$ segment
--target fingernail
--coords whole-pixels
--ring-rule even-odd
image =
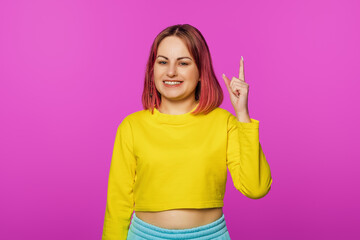
[[[225,74],[223,72],[222,77],[225,77]]]
[[[241,58],[244,62],[243,56],[241,56]]]

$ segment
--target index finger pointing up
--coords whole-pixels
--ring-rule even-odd
[[[244,60],[242,56],[241,57],[240,64],[239,75],[239,79],[245,81],[244,76]]]

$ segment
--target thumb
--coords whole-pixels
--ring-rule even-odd
[[[222,76],[225,82],[225,84],[230,94],[232,93],[230,86],[230,80],[224,75],[226,74],[222,74]]]

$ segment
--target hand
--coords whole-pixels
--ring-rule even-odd
[[[241,58],[240,63],[239,78],[233,77],[231,83],[230,80],[223,74],[222,76],[225,82],[225,83],[230,95],[230,99],[233,106],[237,115],[249,115],[248,106],[248,101],[249,85],[245,82],[244,75],[244,61],[242,55]]]

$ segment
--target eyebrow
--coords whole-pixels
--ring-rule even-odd
[[[193,60],[189,57],[180,57],[176,59],[178,60],[182,59],[187,58],[191,60]],[[157,58],[162,57],[168,60],[168,58],[164,56],[160,55],[159,54]]]

